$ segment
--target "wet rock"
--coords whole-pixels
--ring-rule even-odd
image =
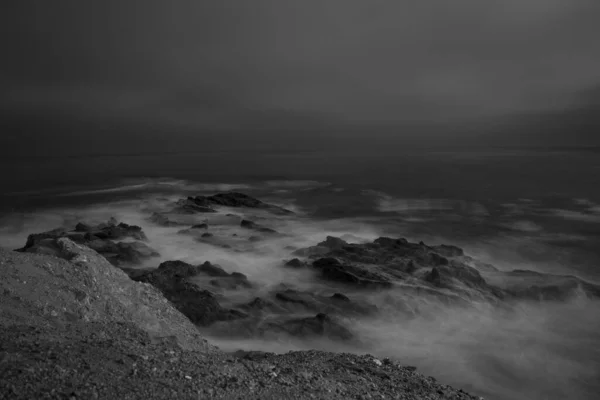
[[[460,248],[455,246],[442,244],[443,245],[433,246],[432,248],[435,252],[445,257],[457,257],[464,256],[464,251]]]
[[[158,225],[165,227],[173,227],[182,225],[181,223],[174,221],[170,220],[168,217],[163,214],[155,212],[147,219],[151,222]]]
[[[148,240],[141,227],[118,222],[112,219],[107,222],[94,226],[82,223],[77,224],[74,231],[67,231],[63,227],[42,233],[29,235],[25,246],[18,251],[48,254],[55,254],[56,250],[54,240],[61,238],[67,238],[79,244],[86,245],[104,256],[115,266],[121,266],[125,264],[139,264],[148,259],[159,256],[159,253],[141,241]],[[135,242],[117,242],[124,239],[135,239]]]
[[[242,220],[240,224],[241,228],[249,229],[264,233],[277,233],[276,231],[270,228],[265,227],[252,221],[248,220]]]
[[[284,208],[266,203],[245,194],[237,192],[227,192],[225,193],[219,193],[212,196],[199,196],[192,198],[188,198],[189,200],[194,202],[195,205],[207,208],[218,206],[222,206],[236,208],[254,208],[267,210],[276,214],[285,215],[293,214],[293,212]]]
[[[384,275],[361,266],[356,266],[347,264],[343,266],[336,258],[322,258],[313,262],[313,266],[320,271],[323,278],[329,280],[361,287],[378,288],[388,288],[392,286],[391,280]]]
[[[140,264],[147,259],[160,256],[160,254],[143,242],[123,242],[115,243],[113,242],[108,244],[108,246],[103,246],[102,249],[107,251],[100,251],[100,253],[106,257],[109,262],[116,266],[120,266],[128,264]]]
[[[346,295],[339,293],[334,293],[331,297],[332,299],[340,301],[349,302],[350,302],[350,300]]]
[[[272,301],[260,297],[256,297],[256,298],[249,302],[238,307],[248,313],[255,314],[260,314],[264,313],[273,314],[271,313],[280,314],[285,313],[286,309],[276,304]]]
[[[155,270],[132,278],[137,281],[149,283],[158,288],[175,307],[196,324],[206,326],[218,321],[224,321],[244,318],[248,315],[238,310],[231,310],[221,307],[215,295],[209,291],[202,289],[188,279],[203,274],[213,274],[210,276],[221,276],[227,273],[217,266],[207,263],[197,267],[181,261],[168,261],[163,263]]]
[[[181,199],[176,202],[174,207],[171,211],[172,213],[183,214],[210,213],[214,213],[217,211],[212,208],[199,203],[194,197],[189,197],[185,199]]]
[[[301,268],[305,266],[306,266],[306,264],[297,258],[293,258],[295,259],[290,260],[285,263],[285,266],[296,268]]]
[[[343,247],[348,245],[349,244],[345,241],[339,238],[331,236],[327,236],[326,240],[318,244],[317,246],[325,247],[331,250],[343,248]]]
[[[441,266],[433,268],[430,273],[425,276],[425,280],[438,287],[448,288],[451,289],[455,287],[457,281],[468,287],[477,288],[486,288],[487,284],[483,277],[479,273],[475,268],[464,265],[455,264],[451,266]]]

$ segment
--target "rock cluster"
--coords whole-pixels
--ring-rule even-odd
[[[147,238],[141,227],[118,222],[112,217],[108,222],[95,225],[91,225],[79,222],[72,230],[59,228],[46,232],[29,235],[25,246],[17,251],[56,255],[62,254],[56,244],[56,240],[60,238],[67,238],[79,244],[85,245],[101,254],[112,264],[116,266],[136,265],[154,257],[158,257],[160,254],[146,244]]]

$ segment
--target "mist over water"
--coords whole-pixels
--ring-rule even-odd
[[[433,245],[442,243],[460,245],[466,253],[503,271],[525,269],[549,273],[577,275],[592,282],[597,281],[598,273],[571,253],[554,244],[553,240],[585,241],[591,239],[582,230],[565,223],[565,217],[531,199],[517,199],[511,204],[498,204],[495,211],[478,202],[447,199],[401,198],[379,190],[365,190],[317,181],[270,181],[242,184],[202,184],[189,181],[164,179],[127,182],[117,187],[63,193],[64,196],[97,196],[86,205],[46,208],[31,212],[5,214],[0,225],[0,243],[4,248],[22,247],[28,234],[63,226],[69,227],[80,221],[99,223],[113,217],[120,221],[142,226],[152,247],[162,255],[140,267],[155,267],[165,260],[182,260],[196,265],[208,261],[220,265],[228,272],[243,272],[254,286],[248,289],[218,292],[223,307],[236,307],[281,286],[326,295],[340,292],[378,307],[376,316],[347,318],[343,321],[357,336],[358,341],[346,344],[325,339],[301,339],[282,336],[265,338],[240,337],[236,324],[216,323],[202,331],[224,350],[247,349],[281,352],[313,348],[334,351],[370,353],[378,357],[394,358],[440,380],[491,399],[594,399],[600,390],[600,322],[598,302],[581,295],[566,301],[533,302],[523,301],[504,307],[495,306],[469,293],[450,303],[416,287],[397,285],[388,290],[368,291],[343,288],[317,279],[315,273],[308,269],[297,270],[283,267],[294,249],[312,246],[330,236],[340,237],[351,243],[369,242],[380,236],[403,237]],[[295,211],[295,216],[276,216],[260,210],[231,209],[212,214],[180,215],[183,226],[208,222],[216,242],[200,243],[191,236],[178,233],[183,227],[161,227],[147,220],[151,212],[163,210],[174,201],[189,194],[209,194],[226,190],[241,191]],[[278,231],[281,235],[255,242],[248,240],[248,233],[239,227],[238,214]],[[597,204],[590,200],[571,200],[570,213],[597,215]],[[498,274],[484,267],[479,271],[488,282],[497,284]],[[123,194],[120,200],[107,202],[103,195]]]

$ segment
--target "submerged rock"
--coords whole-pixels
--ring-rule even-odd
[[[293,212],[284,208],[266,203],[245,194],[237,192],[228,192],[224,193],[220,193],[210,196],[197,196],[193,198],[187,198],[197,206],[208,208],[219,206],[238,208],[254,208],[267,210],[275,214],[286,215],[294,214]]]
[[[264,233],[277,233],[276,231],[270,228],[265,227],[252,221],[248,220],[242,220],[240,224],[241,228],[249,229]]]

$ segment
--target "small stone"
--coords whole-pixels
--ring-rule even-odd
[[[191,380],[193,378],[191,376],[187,375],[185,375],[184,378],[188,380]]]
[[[382,366],[383,365],[382,361],[381,361],[378,359],[373,359],[372,362],[378,366]]]

